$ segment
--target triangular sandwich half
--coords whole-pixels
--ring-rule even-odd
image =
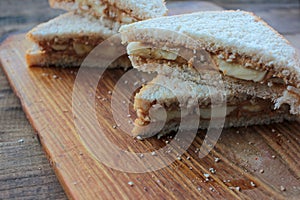
[[[35,44],[33,48],[27,51],[26,58],[28,66],[56,66],[67,67],[80,66],[83,61],[90,52],[93,49],[103,41],[115,34],[116,34],[120,26],[120,24],[107,19],[102,19],[102,20],[86,18],[71,12],[57,17],[45,23],[39,25],[33,29],[27,34],[27,38]],[[111,64],[110,67],[115,67],[120,66],[126,68],[131,66],[129,59],[124,55]]]
[[[167,9],[164,0],[111,0],[49,0],[50,6],[54,8],[58,8],[70,11],[75,11],[81,14],[85,14],[99,18],[103,18],[103,17],[112,19],[114,21],[127,24],[130,23],[140,21],[157,17],[163,16],[167,14]]]
[[[123,42],[128,44],[127,50],[134,67],[142,71],[149,72],[156,72],[160,74],[172,77],[177,77],[183,80],[187,80],[206,85],[208,84],[213,86],[221,77],[226,83],[226,88],[233,91],[264,99],[269,99],[274,102],[274,108],[278,109],[286,104],[290,106],[290,113],[298,115],[300,112],[300,67],[299,58],[296,51],[285,38],[252,13],[241,11],[210,11],[174,16],[153,19],[122,26],[120,30]],[[185,59],[180,55],[185,55]]]
[[[134,136],[149,137],[157,134],[162,135],[178,130],[179,125],[182,126],[182,130],[193,130],[211,128],[224,128],[245,126],[267,124],[281,122],[284,120],[295,120],[296,116],[289,113],[289,106],[285,104],[280,109],[274,110],[274,105],[270,99],[264,99],[240,93],[230,89],[224,91],[220,91],[215,87],[200,84],[190,81],[184,81],[176,77],[170,78],[159,74],[156,78],[142,87],[140,91],[136,94],[134,101],[134,108],[137,114],[137,118],[135,121],[135,126],[132,132]],[[222,98],[226,98],[226,104],[223,105]],[[212,109],[216,110],[212,119]]]

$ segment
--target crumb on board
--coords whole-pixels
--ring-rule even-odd
[[[17,141],[19,144],[24,143],[24,139],[20,139]]]
[[[282,191],[286,191],[286,188],[284,186],[280,186],[280,190]]]
[[[217,173],[215,172],[217,171],[213,168],[209,168],[209,171],[213,174]]]
[[[140,136],[137,136],[136,139],[138,140],[142,140],[144,139]]]
[[[131,180],[130,182],[129,180],[128,185],[132,187],[134,184]]]

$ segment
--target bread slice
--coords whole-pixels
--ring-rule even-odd
[[[164,0],[154,0],[150,1],[144,0],[98,0],[49,0],[50,6],[54,8],[58,8],[70,11],[75,11],[78,13],[82,13],[92,15],[97,18],[107,17],[115,21],[126,24],[147,19],[163,16],[167,14],[167,9]]]
[[[39,25],[33,29],[27,34],[27,38],[35,44],[32,49],[27,51],[26,58],[28,66],[53,66],[74,67],[80,66],[82,62],[91,51],[93,49],[103,41],[113,35],[116,34],[120,24],[107,19],[99,20],[85,18],[71,12],[59,16],[45,23]],[[130,61],[126,58],[123,57],[120,61],[116,62],[126,68],[131,67]],[[116,66],[115,64],[110,67]]]
[[[158,18],[144,21],[122,26],[120,30],[123,42],[128,44],[128,53],[132,62],[134,67],[146,72],[155,72],[170,76],[176,76],[186,80],[194,81],[200,84],[204,83],[214,85],[220,78],[216,73],[221,73],[222,77],[226,79],[228,84],[227,88],[251,95],[257,95],[261,98],[272,98],[275,102],[275,107],[278,108],[285,103],[290,104],[291,114],[300,114],[300,60],[295,49],[291,46],[287,40],[258,17],[251,13],[243,11],[208,11],[182,15]],[[205,73],[204,68],[210,68]],[[131,47],[139,46],[136,50]],[[147,50],[141,51],[138,48]],[[211,72],[213,68],[215,72]]]
[[[159,74],[155,79],[144,86],[136,95],[134,101],[134,108],[137,113],[137,117],[133,131],[133,135],[137,136],[146,137],[152,136],[158,134],[163,135],[178,129],[181,122],[184,120],[186,121],[181,125],[184,130],[205,129],[209,127],[214,128],[221,128],[224,124],[224,128],[266,124],[268,124],[285,120],[295,120],[296,117],[289,113],[289,106],[285,104],[279,110],[274,110],[274,106],[270,99],[263,99],[252,96],[239,93],[233,90],[220,91],[214,87],[203,85],[190,81],[183,81],[178,78],[170,78]],[[213,103],[217,110],[222,110],[226,115],[225,124],[222,123],[222,114],[216,115],[212,120],[211,113],[212,98],[214,99]],[[226,98],[227,103],[221,107],[221,101],[217,102],[222,96]],[[195,127],[192,123],[199,120],[199,126]],[[200,114],[196,109],[200,107]],[[226,106],[226,111],[224,110]]]

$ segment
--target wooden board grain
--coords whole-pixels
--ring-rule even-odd
[[[300,136],[299,130],[300,126],[298,122],[287,122],[280,124],[236,129],[224,130],[220,139],[211,153],[203,159],[198,158],[197,150],[202,144],[205,132],[200,131],[192,144],[187,151],[181,158],[165,168],[152,172],[144,173],[127,173],[110,168],[98,161],[78,135],[72,110],[72,94],[78,69],[39,68],[27,68],[24,59],[25,50],[31,46],[24,39],[24,35],[16,35],[7,39],[2,45],[0,51],[0,59],[4,70],[15,92],[21,100],[23,108],[30,122],[37,132],[46,154],[69,198],[74,199],[226,199],[296,199],[300,194],[300,158],[299,154],[300,146],[299,142]],[[135,152],[150,152],[165,146],[166,141],[172,141],[167,137],[158,140],[153,138],[142,141],[138,141],[123,133],[120,128],[112,128],[116,124],[111,113],[111,96],[109,91],[113,91],[115,85],[125,72],[121,70],[106,71],[104,77],[100,82],[96,95],[95,103],[99,122],[105,129],[105,136],[111,141],[122,149]],[[85,71],[86,90],[91,90],[91,80],[96,76],[95,69]],[[80,129],[96,131],[89,128],[89,116],[86,116],[86,121]],[[100,139],[97,132],[90,133],[86,135],[94,134],[96,142]],[[99,146],[99,151],[110,151],[107,147]],[[132,82],[140,81],[140,77],[131,77]],[[214,168],[217,173],[210,173],[209,168]],[[211,174],[207,182],[204,174]],[[134,184],[133,186],[127,185],[131,180]],[[220,162],[215,162],[215,158],[220,158]]]
[[[16,35],[5,41],[1,48],[0,56],[3,68],[8,76],[10,82],[21,101],[28,118],[38,134],[48,157],[60,181],[69,197],[74,199],[117,198],[127,199],[140,198],[146,199],[159,198],[194,199],[199,197],[208,199],[225,198],[229,199],[236,198],[267,198],[271,196],[275,199],[295,198],[300,194],[299,181],[300,170],[299,155],[300,124],[287,122],[274,125],[225,130],[213,151],[205,159],[200,159],[195,152],[202,144],[204,133],[200,132],[188,151],[183,155],[181,161],[176,161],[169,166],[158,171],[140,174],[126,173],[109,168],[95,160],[78,137],[72,113],[72,90],[77,70],[73,69],[43,68],[27,68],[24,59],[24,53],[28,46],[24,39],[24,35]],[[99,106],[98,118],[107,129],[107,137],[124,149],[132,148],[137,151],[145,152],[162,147],[168,138],[158,140],[154,138],[144,141],[137,141],[129,136],[121,134],[121,130],[112,128],[114,122],[110,113],[110,95],[108,91],[113,91],[114,85],[124,73],[122,70],[106,71],[101,89],[96,92],[101,98],[96,100]],[[87,77],[87,86],[94,73],[92,69]],[[205,172],[211,175],[210,181],[205,181]],[[214,168],[217,172],[213,175],[209,172],[209,168]],[[219,163],[214,162],[215,157],[222,159]],[[133,188],[128,185],[129,181],[134,183]],[[286,191],[281,191],[281,187],[285,187]],[[252,181],[256,186],[251,186]],[[240,191],[234,189],[240,187]],[[108,99],[103,101],[103,97]]]

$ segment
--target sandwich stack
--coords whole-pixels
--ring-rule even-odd
[[[132,0],[127,1],[105,0],[49,0],[51,7],[65,10],[69,12],[36,27],[27,34],[27,38],[35,44],[26,54],[26,58],[28,66],[54,66],[67,67],[80,66],[82,62],[90,52],[94,48],[104,40],[117,33],[121,25],[166,15],[167,11],[163,0],[156,0],[152,1],[140,0],[141,1]],[[110,67],[122,67],[126,68],[132,65],[126,55],[113,62]]]
[[[217,11],[213,12],[201,12],[175,16],[157,18],[122,26],[120,30],[123,43],[128,44],[127,51],[134,68],[144,72],[157,73],[158,77],[144,86],[135,97],[134,108],[138,114],[133,132],[135,135],[146,136],[155,134],[152,128],[158,126],[165,119],[166,123],[161,133],[167,133],[178,128],[182,116],[190,117],[196,114],[200,115],[200,128],[207,128],[211,117],[211,97],[222,93],[226,98],[226,116],[225,127],[233,127],[266,124],[288,120],[295,120],[300,112],[300,60],[295,50],[287,40],[258,17],[252,13],[241,11]],[[220,91],[217,87],[221,79],[226,90]],[[167,117],[162,117],[163,109],[167,112]],[[195,113],[196,108],[200,107],[200,113]],[[210,86],[216,90],[207,91]],[[184,127],[187,129],[195,127]]]

